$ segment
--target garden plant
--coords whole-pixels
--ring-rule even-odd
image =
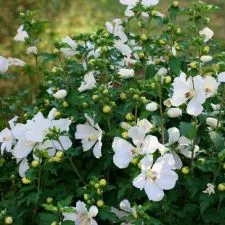
[[[48,23],[39,19],[37,11],[27,11],[20,14],[21,22],[14,38],[25,49],[20,58],[0,56],[0,77],[9,79],[17,74],[31,81],[31,89],[19,91],[27,95],[25,103],[21,100],[22,96],[2,98],[4,117],[8,119],[8,124],[0,133],[0,224],[79,225],[197,225],[225,225],[225,219],[225,68],[225,57],[224,46],[214,39],[214,33],[210,28],[209,13],[220,9],[216,6],[199,1],[190,2],[187,7],[176,1],[166,10],[160,11],[158,6],[159,0],[120,0],[121,7],[125,8],[125,18],[105,23],[105,27],[89,34],[77,34],[64,37],[49,44],[50,52],[42,48],[42,34]],[[17,114],[11,117],[13,111]]]

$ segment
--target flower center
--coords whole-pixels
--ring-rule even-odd
[[[150,169],[147,171],[147,176],[149,179],[154,181],[154,179],[155,181],[157,177],[157,173],[154,171]]]
[[[140,147],[136,147],[138,148],[134,148],[131,152],[133,153],[131,154],[136,154],[140,152],[141,148]]]
[[[88,215],[85,214],[81,216],[80,219],[80,223],[81,221],[80,225],[87,225],[88,223],[88,219],[89,221]]]
[[[185,93],[185,97],[189,99],[194,97],[195,95],[195,91],[193,90],[188,91],[190,92]]]
[[[205,91],[207,93],[211,93],[212,91],[210,88],[206,88]]]
[[[5,136],[7,137],[3,137],[3,141],[8,141],[12,138],[9,136]]]
[[[91,136],[87,138],[89,142],[90,141],[94,141],[98,140],[98,135],[95,135]]]

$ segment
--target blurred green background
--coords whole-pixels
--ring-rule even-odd
[[[40,19],[47,20],[49,21],[49,26],[45,34],[44,42],[48,44],[53,42],[56,38],[61,39],[63,36],[81,32],[88,32],[93,31],[104,25],[105,21],[115,18],[122,17],[125,7],[120,5],[119,0],[0,0],[0,55],[7,57],[16,57],[24,59],[25,51],[23,45],[12,40],[16,33],[16,30],[20,24],[19,13],[28,10],[39,10]],[[220,6],[220,10],[211,16],[210,28],[214,30],[216,34],[216,38],[225,41],[225,0],[204,0],[209,3],[214,3]],[[0,95],[14,92],[18,89],[14,82],[5,80],[4,81],[0,80]],[[160,4],[160,8],[162,12],[166,11],[166,7],[171,4],[172,0],[161,0]],[[180,6],[190,4],[190,0],[180,0]],[[18,82],[20,87],[23,84],[24,80],[21,78]],[[24,54],[23,56],[21,53],[21,49]]]

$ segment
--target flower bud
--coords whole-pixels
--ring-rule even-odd
[[[30,180],[25,177],[22,178],[22,183],[25,184],[30,184],[32,182]]]
[[[125,93],[121,93],[120,96],[121,100],[126,100],[127,98],[126,94]]]
[[[170,84],[172,79],[170,76],[166,76],[164,79],[164,80],[166,84]]]
[[[52,197],[48,197],[47,199],[46,197],[46,201],[49,205],[50,204],[53,202],[53,198]]]
[[[87,108],[88,107],[88,103],[87,102],[83,102],[82,105],[83,108]]]
[[[200,60],[205,63],[212,61],[213,57],[208,55],[204,55],[202,56],[201,56]]]
[[[223,183],[222,183],[218,185],[218,189],[219,191],[224,192],[225,190],[225,184]]]
[[[69,106],[68,102],[67,101],[63,101],[63,107],[66,108]]]
[[[179,7],[179,1],[173,1],[173,6],[175,7]]]
[[[126,115],[126,119],[127,121],[131,121],[134,120],[134,115],[131,113],[127,113]]]
[[[111,112],[111,107],[107,105],[105,106],[104,106],[102,110],[104,114],[105,112],[107,114]]]
[[[139,95],[138,94],[134,94],[133,97],[133,99],[138,100],[139,99]]]
[[[55,221],[54,221],[50,224],[52,225],[56,225],[59,224]]]
[[[141,40],[144,41],[146,41],[147,40],[147,36],[144,34],[141,35]]]
[[[35,168],[39,166],[39,161],[35,160],[34,159],[31,163],[31,165],[34,169]]]
[[[168,108],[172,106],[171,99],[169,98],[165,100],[164,99],[163,103],[167,108],[168,106]]]
[[[133,165],[137,165],[139,161],[138,160],[137,158],[133,158],[131,161],[131,162]]]
[[[96,191],[98,195],[102,195],[103,191],[101,189],[97,189],[97,191]]]
[[[55,156],[56,156],[56,158],[62,159],[64,156],[64,152],[62,151],[58,151]]]
[[[98,200],[97,203],[98,208],[99,207],[103,207],[104,205],[104,204],[103,200]]]
[[[88,194],[84,194],[84,200],[88,201],[87,200],[89,199],[89,195]]]
[[[97,189],[101,186],[99,185],[101,184],[97,183],[93,186]]]
[[[179,108],[170,108],[167,112],[168,117],[173,118],[174,118],[178,117],[182,115],[182,110]]]
[[[61,112],[60,111],[57,111],[53,112],[54,119],[55,118],[57,118],[61,116]]]
[[[197,68],[197,63],[196,62],[192,62],[189,64],[190,68],[195,69]]]
[[[110,90],[106,89],[104,91],[103,89],[103,94],[106,95],[110,92],[108,91]]]
[[[190,173],[190,170],[188,166],[186,166],[182,168],[181,171],[184,175],[186,175]]]
[[[208,53],[210,49],[210,47],[209,46],[205,46],[203,50],[204,53]]]
[[[150,102],[152,103],[148,103],[146,106],[146,110],[152,112],[156,111],[158,108],[158,104],[155,102]]]
[[[101,179],[99,182],[100,186],[104,187],[105,185],[106,187],[107,181],[105,179]]]
[[[93,101],[97,101],[99,98],[99,96],[97,95],[93,95],[92,98]]]
[[[11,216],[7,216],[4,221],[6,225],[7,224],[12,224],[13,222],[13,218]]]
[[[122,133],[122,137],[125,139],[129,138],[128,137],[128,132],[126,131]]]
[[[160,46],[161,45],[165,45],[166,44],[165,40],[161,39],[159,41]]]

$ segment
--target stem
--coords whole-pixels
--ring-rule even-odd
[[[84,182],[76,166],[73,162],[72,157],[68,157],[68,158],[73,169],[76,174],[82,183],[84,184]],[[66,151],[61,143],[59,139],[57,140],[64,152]]]
[[[216,131],[218,131],[219,125],[222,118],[222,114],[225,103],[225,83],[223,86],[223,91],[222,98],[220,106],[220,109],[219,113],[218,118],[216,129]]]
[[[164,122],[163,111],[163,107],[162,92],[162,85],[160,80],[159,93],[159,101],[160,105],[159,103],[160,107],[159,105],[160,109],[160,124],[161,136],[162,144],[166,143],[165,142],[164,133]]]
[[[194,157],[194,155],[195,151],[194,153],[196,142],[197,137],[198,123],[198,119],[196,115],[195,120],[195,135],[193,139],[192,146],[191,162],[191,169],[193,169]]]
[[[137,124],[137,119],[138,107],[136,103],[135,108],[135,121]]]
[[[70,157],[68,157],[68,158],[73,169],[76,174],[82,183],[85,184],[77,168],[73,162],[72,158]]]

